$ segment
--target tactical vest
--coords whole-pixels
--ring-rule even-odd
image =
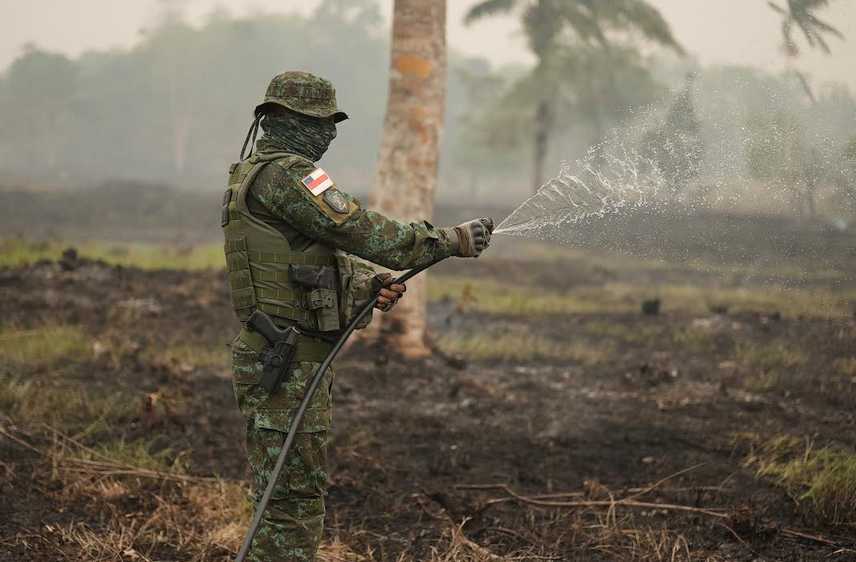
[[[243,161],[233,164],[230,169],[229,186],[224,195],[221,222],[224,231],[226,263],[233,307],[240,321],[245,322],[254,310],[258,309],[268,314],[279,324],[296,323],[303,328],[320,331],[332,331],[342,329],[345,318],[340,315],[339,286],[309,287],[295,282],[292,266],[314,266],[318,268],[331,268],[338,286],[341,263],[348,258],[338,255],[334,249],[315,243],[302,251],[294,251],[285,236],[275,228],[254,216],[248,209],[246,200],[249,189],[260,171],[273,161],[286,168],[304,159],[296,155],[285,153],[255,154]]]

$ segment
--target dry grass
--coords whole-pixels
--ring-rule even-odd
[[[242,540],[248,514],[237,506],[243,506],[245,491],[240,484],[225,482],[200,484],[162,483],[156,488],[136,486],[101,480],[89,486],[76,486],[75,494],[87,494],[88,498],[107,518],[96,526],[85,523],[73,523],[51,529],[60,539],[72,559],[96,562],[122,560],[163,560],[165,553],[170,552],[169,558],[198,562],[229,559]],[[140,493],[153,494],[153,500],[144,512],[123,513],[115,508],[116,503]]]
[[[816,448],[811,440],[788,436],[780,436],[768,440],[750,439],[752,449],[745,462],[747,466],[754,468],[758,476],[771,478],[778,484],[785,488],[803,510],[830,524],[856,526],[856,455],[851,451],[835,447]]]
[[[77,522],[46,527],[46,540],[58,545],[68,559],[101,562],[120,560],[151,560],[176,559],[198,562],[229,559],[238,548],[250,516],[245,483],[189,476],[179,458],[166,451],[152,453],[148,443],[115,441],[93,449],[56,430],[49,430],[50,443],[40,449],[46,462],[38,465],[39,474],[50,467],[49,473],[38,477],[56,482],[53,500],[60,505],[75,505],[89,513],[87,520],[99,523]]]
[[[241,541],[251,514],[245,483],[189,476],[179,462],[168,462],[160,455],[152,455],[144,442],[92,449],[54,429],[49,434],[51,438],[42,453],[54,471],[41,477],[52,479],[60,485],[51,487],[58,505],[74,505],[90,514],[86,521],[49,525],[18,539],[32,542],[36,538],[63,553],[58,559],[104,562],[120,560],[154,561],[159,560],[182,560],[190,562],[226,562],[232,559]],[[394,558],[380,557],[368,547],[358,547],[348,542],[362,535],[359,528],[350,529],[344,534],[335,534],[322,545],[317,559],[321,562],[484,562],[563,560],[562,552],[596,553],[602,557],[631,562],[723,562],[705,551],[694,551],[685,537],[678,533],[639,520],[668,508],[667,504],[651,503],[652,512],[622,513],[615,507],[598,507],[553,513],[545,523],[552,529],[536,523],[531,511],[532,526],[502,531],[520,538],[532,537],[534,545],[540,532],[561,533],[562,543],[499,553],[467,536],[463,522],[456,523],[440,513],[430,515],[442,523],[435,544],[418,553],[406,550]],[[670,477],[632,493],[634,498],[654,491]],[[530,509],[526,504],[518,504],[520,509]]]
[[[601,516],[593,523],[578,522],[581,531],[587,535],[588,548],[612,559],[631,562],[725,562],[724,560],[707,552],[698,552],[692,549],[687,539],[682,535],[663,528],[641,525],[630,517],[617,518],[614,514],[608,513]]]

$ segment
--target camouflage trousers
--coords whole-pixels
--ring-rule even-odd
[[[332,413],[330,394],[333,374],[331,370],[308,408],[262,521],[247,560],[259,562],[313,561],[323,533],[325,510],[324,497],[327,485],[326,456]],[[262,369],[258,354],[238,337],[232,344],[233,362],[233,385],[238,405],[245,418],[247,454],[253,477],[251,500],[255,506],[264,492],[294,414],[319,363],[301,362],[295,365],[287,381],[274,395],[270,395],[259,385]]]

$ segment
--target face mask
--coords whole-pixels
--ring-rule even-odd
[[[278,113],[265,115],[259,123],[264,133],[257,145],[260,152],[287,152],[299,154],[313,161],[319,160],[326,151],[337,134],[336,124],[330,119],[317,118],[290,112],[276,112]]]

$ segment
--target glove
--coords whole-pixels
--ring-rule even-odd
[[[382,311],[387,312],[391,310],[406,291],[406,286],[402,284],[397,284],[393,283],[394,279],[390,273],[381,273],[376,275],[372,281],[379,297],[375,308]]]
[[[480,218],[463,223],[453,228],[447,229],[452,239],[457,239],[456,255],[460,257],[478,257],[488,246],[494,226],[492,218]]]

